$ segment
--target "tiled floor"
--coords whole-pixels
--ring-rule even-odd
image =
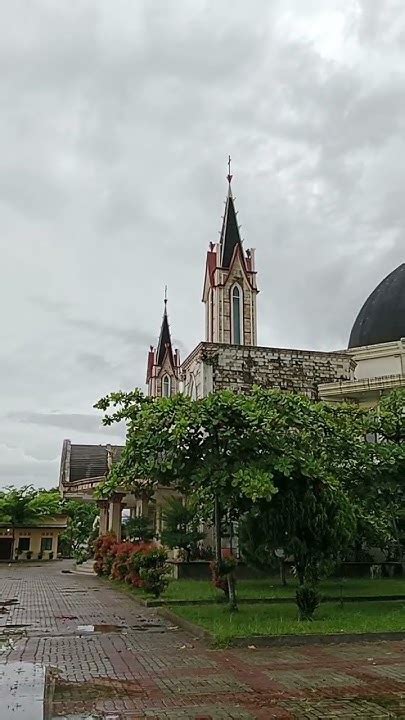
[[[47,668],[48,685],[45,718],[108,718],[112,720],[268,720],[273,718],[317,720],[323,718],[356,719],[405,718],[405,644],[398,641],[334,646],[308,646],[253,650],[208,650],[203,643],[172,627],[152,611],[139,606],[133,599],[112,589],[108,584],[93,577],[61,573],[71,565],[56,562],[40,566],[26,565],[0,566],[0,602],[14,598],[19,602],[5,606],[5,612],[0,615],[0,632],[11,638],[11,646],[5,642],[0,653],[0,663],[28,663]],[[86,625],[119,626],[100,628],[99,632],[89,633]],[[18,678],[24,675],[17,672],[13,690],[18,696]],[[8,675],[0,670],[0,681]]]

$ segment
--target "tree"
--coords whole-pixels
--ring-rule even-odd
[[[154,540],[154,530],[151,525],[149,518],[139,515],[140,516],[130,517],[123,525],[125,536],[132,541],[139,541],[148,542]]]
[[[147,483],[152,486],[159,482],[177,489],[187,497],[192,497],[206,519],[211,520],[215,509],[216,543],[217,561],[221,559],[221,520],[225,514],[229,514],[231,518],[253,502],[256,497],[270,497],[275,489],[259,455],[261,442],[260,423],[255,418],[251,398],[224,391],[198,401],[180,395],[144,403],[137,393],[132,407],[126,398],[122,399],[123,412],[106,417],[104,422],[109,425],[112,417],[121,419],[127,414],[127,444],[121,460],[113,469],[101,492],[108,494],[119,485],[139,487],[134,478],[142,478],[142,487]],[[231,607],[235,607],[234,577],[232,573],[229,577]],[[108,410],[110,401],[106,398],[97,405]],[[115,408],[116,395],[111,402]]]
[[[293,555],[302,589],[299,600],[303,599],[314,609],[317,599],[314,587],[327,564],[338,559],[351,544],[359,528],[381,537],[388,532],[385,520],[380,520],[381,497],[377,503],[380,487],[390,468],[396,468],[397,456],[390,446],[366,442],[370,429],[370,413],[346,404],[333,406],[314,402],[304,396],[257,388],[246,396],[223,391],[195,401],[183,396],[145,401],[136,392],[133,404],[128,397],[121,398],[122,408],[104,419],[107,424],[114,418],[127,417],[127,444],[121,460],[114,468],[102,491],[108,493],[119,485],[137,486],[137,477],[152,488],[158,482],[177,489],[187,497],[192,497],[206,517],[211,517],[215,508],[217,563],[221,561],[221,521],[224,516],[237,519],[249,514],[268,518],[269,546],[284,548],[286,554]],[[230,606],[235,607],[233,576],[230,572]],[[103,409],[108,410],[108,398],[102,401]]]
[[[172,549],[179,548],[185,552],[187,562],[190,561],[192,551],[196,548],[198,541],[204,537],[204,534],[198,530],[199,520],[195,504],[188,499],[184,500],[173,496],[167,500],[163,509],[162,519],[164,523],[164,527],[161,533],[161,539],[162,543]]]
[[[62,504],[62,511],[68,516],[69,520],[67,529],[60,537],[60,542],[63,549],[63,553],[69,557],[75,554],[84,544],[88,542],[92,532],[94,521],[97,516],[98,512],[96,505],[79,500],[65,500]]]
[[[12,529],[12,557],[14,557],[15,535],[15,528],[25,526],[34,526],[39,523],[42,518],[60,512],[60,497],[58,493],[34,489],[33,486],[26,486],[19,488],[10,486],[0,493],[0,522],[9,524]]]

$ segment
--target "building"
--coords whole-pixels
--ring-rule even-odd
[[[321,398],[330,402],[350,401],[363,406],[374,406],[382,396],[397,388],[405,388],[405,262],[388,275],[369,296],[357,316],[350,335],[348,348],[345,352],[354,362],[354,375],[352,379],[322,384],[318,387]]]
[[[254,248],[244,249],[240,235],[231,183],[232,177],[229,172],[226,201],[219,242],[209,244],[205,266],[202,300],[205,306],[205,337],[181,364],[179,351],[172,346],[166,298],[157,348],[149,347],[146,380],[149,396],[160,397],[183,392],[195,399],[226,388],[239,392],[247,392],[255,385],[304,394],[315,400],[324,399],[330,402],[348,401],[363,405],[376,403],[382,394],[398,387],[405,387],[405,265],[401,265],[382,282],[370,296],[360,311],[352,330],[348,349],[327,352],[259,346],[257,334],[257,274]],[[103,480],[122,451],[122,447],[81,445],[73,445],[66,439],[62,452],[60,488],[65,497],[81,497],[93,502],[93,489]],[[119,535],[123,503],[135,513],[150,514],[157,529],[161,529],[161,510],[170,488],[158,488],[153,497],[131,495],[123,488],[109,501],[100,502],[100,533],[110,528]]]
[[[67,516],[63,515],[56,515],[52,517],[42,518],[35,526],[31,525],[16,527],[13,529],[8,525],[4,523],[0,523],[0,561],[10,561],[15,559],[24,560],[35,559],[33,560],[43,559],[45,560],[57,558],[59,535],[67,529]]]

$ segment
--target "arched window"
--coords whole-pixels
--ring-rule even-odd
[[[169,376],[166,374],[163,378],[162,385],[162,389],[163,389],[162,393],[164,397],[169,397],[171,394],[171,380]]]
[[[239,285],[233,285],[231,292],[231,321],[232,325],[231,332],[231,343],[240,345],[243,344],[243,292]]]

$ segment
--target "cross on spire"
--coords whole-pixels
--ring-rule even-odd
[[[227,179],[230,186],[231,182],[233,176],[231,173],[231,157],[229,154],[228,159],[228,172]]]

